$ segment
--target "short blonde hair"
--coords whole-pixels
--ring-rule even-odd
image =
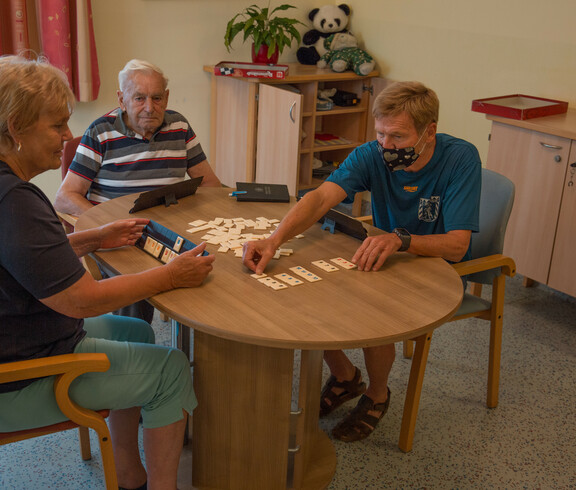
[[[373,105],[373,115],[375,119],[390,116],[396,116],[404,112],[410,116],[418,133],[424,131],[429,124],[433,122],[438,123],[439,107],[439,101],[435,92],[419,82],[413,81],[406,81],[404,82],[395,82],[384,89],[376,98]]]
[[[132,59],[126,63],[123,69],[119,72],[118,76],[119,88],[123,93],[127,87],[127,82],[131,79],[133,75],[139,72],[148,74],[155,73],[159,74],[162,77],[164,85],[164,90],[166,90],[168,85],[168,79],[160,68],[146,61],[136,59]]]
[[[75,100],[74,95],[69,86],[66,75],[60,70],[49,64],[45,58],[41,57],[35,60],[30,60],[21,56],[11,55],[0,57],[0,151],[10,150],[16,145],[8,129],[11,125],[16,132],[24,132],[37,122],[42,111],[51,111],[58,112],[67,110],[70,115],[73,111]]]

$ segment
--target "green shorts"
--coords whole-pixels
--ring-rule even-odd
[[[122,409],[140,406],[144,428],[153,428],[165,426],[182,419],[182,409],[191,414],[197,403],[193,388],[189,362],[185,354],[177,349],[155,345],[153,331],[149,324],[139,319],[110,315],[104,315],[99,317],[86,319],[84,327],[88,334],[75,348],[74,353],[106,353],[112,365],[107,372],[99,373],[86,373],[75,380],[70,387],[71,398],[81,406],[94,410],[105,409]],[[4,432],[48,425],[67,420],[57,406],[53,391],[54,376],[38,380],[19,391],[0,394],[0,432]]]

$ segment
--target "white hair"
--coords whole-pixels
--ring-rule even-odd
[[[120,91],[124,92],[128,82],[134,74],[140,72],[149,74],[153,72],[158,73],[162,77],[164,84],[164,89],[166,89],[168,85],[168,78],[166,78],[162,70],[158,67],[146,61],[136,59],[132,59],[126,63],[123,69],[119,72],[118,77]]]

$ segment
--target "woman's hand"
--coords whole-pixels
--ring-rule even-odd
[[[130,245],[134,245],[141,236],[144,228],[149,223],[149,219],[139,218],[132,219],[118,220],[100,227],[98,229],[100,240],[100,244],[99,248],[105,249],[114,248]]]
[[[212,270],[215,256],[211,255],[202,256],[207,244],[204,242],[192,249],[192,250],[182,253],[165,265],[168,269],[170,273],[172,288],[191,287],[199,287]]]

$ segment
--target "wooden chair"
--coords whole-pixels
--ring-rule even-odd
[[[61,166],[62,180],[64,180],[69,167],[75,155],[78,146],[81,140],[81,136],[78,136],[64,143],[63,150],[63,154],[61,160]],[[76,216],[65,213],[57,212],[58,215],[67,233],[73,232],[75,224],[78,218]]]
[[[487,169],[482,169],[482,186],[479,221],[480,231],[472,234],[471,247],[471,260],[452,265],[460,276],[468,276],[468,280],[478,285],[491,283],[492,289],[491,301],[480,297],[481,288],[473,287],[471,293],[465,293],[461,306],[451,321],[474,317],[490,321],[490,339],[488,369],[487,396],[486,404],[490,408],[496,407],[498,403],[503,318],[505,287],[505,276],[514,276],[516,271],[513,259],[502,254],[506,228],[514,200],[514,184],[504,176]],[[426,350],[424,360],[417,366],[412,366],[410,377],[416,388],[411,397],[414,402],[404,404],[403,424],[408,424],[409,429],[401,436],[399,445],[401,450],[407,452],[411,450],[421,390],[430,338],[427,342],[415,347]],[[404,341],[404,357],[413,357],[413,341]]]
[[[81,140],[81,136],[78,136],[64,143],[61,167],[62,179],[64,179],[71,163],[75,155],[78,146]],[[67,234],[73,232],[78,217],[70,214],[57,211],[58,216]],[[90,256],[86,256],[81,259],[85,267],[97,281],[98,280],[102,279],[102,275],[94,259]]]
[[[69,420],[49,426],[33,428],[11,432],[0,433],[0,445],[4,445],[14,442],[75,428],[79,428],[79,432],[82,460],[91,460],[91,452],[88,428],[94,429],[98,435],[102,457],[105,476],[106,488],[110,490],[118,488],[111,438],[105,419],[110,411],[104,410],[97,412],[78,406],[69,396],[69,386],[79,376],[87,372],[103,372],[109,369],[110,363],[105,354],[95,353],[93,354],[68,354],[30,360],[0,364],[0,383],[50,376],[55,376],[54,387],[55,398],[60,409]]]

